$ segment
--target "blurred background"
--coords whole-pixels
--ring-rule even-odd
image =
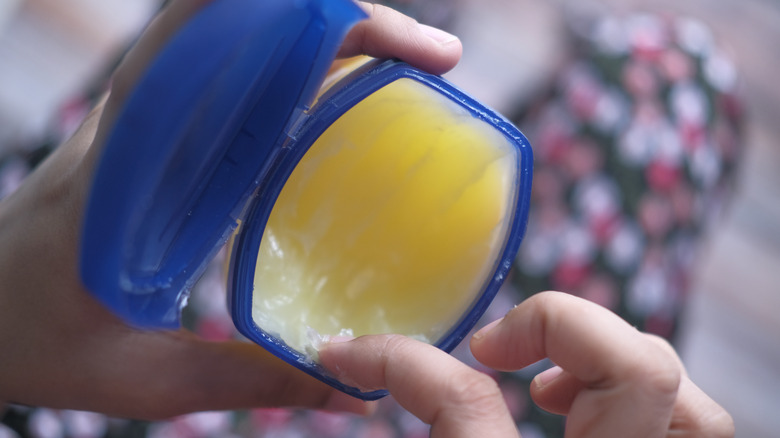
[[[536,0],[432,0],[427,2],[397,1],[389,3],[432,25],[442,26],[461,37],[465,48],[462,63],[446,77],[485,103],[506,114],[512,114],[542,91],[567,54],[566,26],[572,17],[600,13],[624,13],[641,10],[694,17],[710,26],[723,51],[735,62],[745,113],[744,150],[737,174],[736,190],[724,213],[709,225],[696,260],[690,297],[677,334],[677,345],[693,380],[734,416],[739,437],[774,437],[780,429],[780,362],[780,253],[780,134],[780,88],[774,82],[780,67],[780,0],[652,0],[605,0],[588,2]],[[43,144],[53,145],[73,131],[88,108],[85,98],[99,83],[159,6],[159,0],[0,0],[0,173],[6,193],[22,180],[26,168],[18,160],[4,157],[27,157]],[[77,429],[80,420],[70,420],[70,428],[54,425],[68,415],[44,417],[32,436],[78,436],[72,430],[82,430],[81,436],[102,436],[107,426],[90,435],[88,426]],[[11,429],[0,429],[0,437],[15,436]],[[201,419],[206,428],[223,420]],[[364,436],[393,436],[368,433]]]

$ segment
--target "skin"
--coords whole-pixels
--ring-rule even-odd
[[[152,58],[179,26],[206,4],[207,0],[175,1],[155,19],[115,73],[110,94],[91,112],[78,132],[37,169],[14,194],[0,203],[0,343],[4,347],[0,367],[0,401],[101,412],[126,418],[159,419],[195,411],[277,406],[295,406],[366,413],[373,407],[334,390],[291,367],[254,345],[241,342],[207,342],[184,330],[148,332],[131,329],[102,307],[84,290],[77,273],[77,251],[83,210],[94,167],[118,109]],[[500,321],[475,334],[471,345],[475,356],[487,365],[501,370],[517,369],[547,356],[563,367],[538,375],[532,390],[533,399],[547,410],[569,416],[569,436],[733,436],[730,416],[689,381],[673,349],[656,338],[642,335],[607,310],[562,294],[548,293],[526,300]],[[518,436],[496,382],[429,345],[398,336],[374,336],[326,346],[320,354],[325,366],[364,389],[387,388],[410,411],[433,426],[433,436]],[[358,24],[348,36],[339,55],[394,56],[434,73],[444,73],[456,64],[462,51],[459,40],[380,6],[362,5],[372,18]]]
[[[144,419],[158,419],[195,411],[272,406],[296,406],[346,411],[366,414],[372,406],[351,398],[287,365],[255,345],[242,342],[207,342],[186,331],[145,332],[128,327],[100,305],[85,291],[77,274],[77,255],[83,211],[95,165],[119,108],[150,61],[172,34],[208,1],[204,0],[173,1],[150,25],[113,75],[111,93],[92,111],[76,134],[43,163],[13,195],[0,202],[0,329],[0,345],[4,346],[0,367],[0,402],[104,412],[116,416]],[[344,57],[365,54],[378,57],[394,56],[438,74],[447,71],[459,61],[462,44],[452,36],[417,24],[414,20],[384,7],[361,5],[371,17],[352,28],[338,56]]]
[[[504,318],[486,326],[473,336],[470,344],[474,357],[487,366],[504,371],[517,370],[546,357],[558,365],[536,376],[531,386],[531,396],[538,405],[547,411],[567,416],[566,437],[640,436],[645,437],[734,437],[734,426],[729,414],[691,382],[673,348],[660,338],[639,332],[610,311],[590,302],[559,292],[547,292],[533,296],[510,311]],[[366,390],[387,388],[402,406],[432,426],[431,437],[509,437],[518,435],[502,394],[493,379],[429,345],[396,335],[364,336],[350,341],[327,344],[319,353],[323,365],[352,384]]]

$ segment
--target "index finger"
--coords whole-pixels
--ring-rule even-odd
[[[519,436],[497,384],[492,378],[470,367],[431,345],[398,335],[374,335],[361,337],[348,342],[326,344],[319,352],[320,362],[344,382],[364,390],[387,389],[405,409],[432,426],[431,437],[500,437]]]
[[[474,356],[485,365],[504,370],[520,369],[547,356],[563,369],[566,376],[578,380],[584,388],[576,394],[570,409],[567,429],[575,436],[630,436],[640,431],[648,436],[665,436],[671,419],[681,378],[681,370],[677,357],[650,340],[612,312],[597,305],[564,293],[547,292],[530,298],[513,309],[499,322],[483,329],[472,338],[471,347]]]

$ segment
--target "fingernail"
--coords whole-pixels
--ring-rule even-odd
[[[554,366],[536,375],[533,381],[538,389],[542,389],[562,374],[563,370],[560,366]]]
[[[329,336],[325,341],[325,343],[337,344],[340,343],[345,343],[355,339],[355,337],[347,336]]]
[[[458,40],[458,37],[440,29],[428,25],[422,24],[418,24],[420,29],[424,34],[438,43],[442,45],[445,45]]]
[[[312,329],[310,329],[307,333],[310,343],[305,349],[307,354],[316,362],[320,362],[320,351],[327,347],[329,345],[346,343],[356,338],[349,336],[337,335],[333,336],[325,335],[321,335]]]
[[[504,318],[501,318],[490,323],[486,325],[479,330],[473,335],[472,339],[477,340],[481,339],[494,329]]]

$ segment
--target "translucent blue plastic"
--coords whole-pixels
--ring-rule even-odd
[[[132,324],[142,327],[178,327],[181,307],[186,303],[188,291],[209,260],[232,233],[249,197],[255,191],[286,139],[285,127],[301,113],[314,96],[347,30],[365,14],[350,0],[216,0],[184,27],[165,47],[133,91],[116,122],[97,169],[89,201],[82,240],[81,271],[85,286],[110,308]]]
[[[448,352],[454,348],[481,317],[508,273],[525,231],[531,183],[532,156],[529,142],[512,124],[441,78],[392,60],[371,63],[350,74],[317,100],[316,108],[308,109],[348,29],[365,15],[351,0],[214,0],[167,44],[133,90],[113,127],[94,177],[82,235],[81,274],[87,289],[109,308],[133,326],[145,328],[176,328],[190,289],[208,263],[242,222],[231,254],[228,290],[229,309],[240,332],[287,362],[346,393],[368,400],[384,396],[386,391],[363,392],[338,381],[310,359],[256,325],[252,318],[252,296],[255,266],[265,224],[283,185],[307,150],[335,120],[371,93],[400,78],[414,79],[455,102],[502,133],[518,149],[516,196],[509,233],[490,277],[468,311],[435,345]]]

